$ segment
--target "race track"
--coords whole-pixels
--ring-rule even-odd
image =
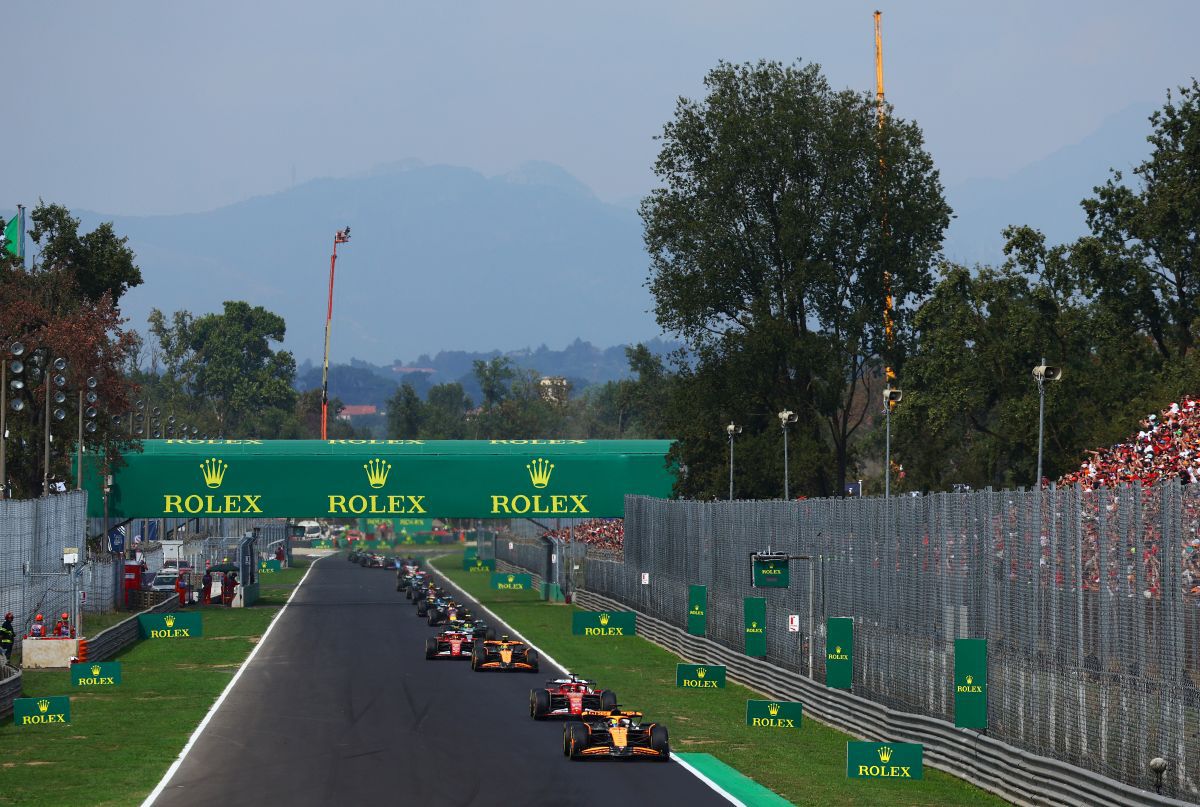
[[[434,632],[395,588],[394,572],[361,568],[338,555],[317,563],[266,641],[155,802],[159,805],[242,804],[337,805],[604,805],[652,804],[727,805],[727,801],[679,765],[654,762],[569,761],[561,752],[561,723],[536,723],[528,717],[528,689],[559,673],[543,660],[540,674],[473,673],[467,661],[425,661],[424,640]],[[654,717],[653,704],[630,704]]]

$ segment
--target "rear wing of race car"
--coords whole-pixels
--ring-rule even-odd
[[[583,709],[581,715],[585,716],[610,717],[617,717],[640,718],[644,715],[642,712],[620,710],[616,715],[614,712],[619,710],[602,709],[598,710],[588,709]]]

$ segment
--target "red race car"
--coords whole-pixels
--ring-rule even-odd
[[[442,658],[461,659],[470,659],[475,645],[474,638],[471,632],[457,629],[448,629],[433,637],[429,637],[426,641],[425,655],[427,660]]]
[[[617,704],[617,697],[613,691],[596,688],[594,683],[572,674],[567,677],[546,681],[546,687],[530,690],[530,716],[536,720],[542,720],[552,717],[581,717],[586,710],[606,711],[614,709]]]

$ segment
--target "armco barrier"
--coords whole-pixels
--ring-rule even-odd
[[[923,743],[925,764],[950,773],[1018,804],[1061,807],[1098,804],[1138,807],[1156,805],[1187,807],[1189,803],[1163,797],[1050,758],[1037,756],[998,741],[976,731],[959,729],[948,722],[920,715],[896,711],[848,693],[830,689],[799,674],[734,651],[708,639],[692,636],[669,624],[638,611],[638,635],[692,662],[726,664],[729,678],[770,696],[803,702],[805,714],[858,737],[889,742]],[[628,606],[590,592],[576,592],[576,604],[588,610],[629,610]]]
[[[178,610],[179,604],[178,597],[173,594],[163,601],[126,619],[88,639],[88,661],[102,661],[110,659],[122,650],[138,641],[140,637],[138,615],[143,614],[159,613]]]
[[[0,663],[0,719],[9,717],[13,711],[13,701],[22,694],[22,675],[21,670]]]

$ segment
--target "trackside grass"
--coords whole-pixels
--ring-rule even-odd
[[[0,805],[138,805],[157,783],[304,574],[308,561],[296,558],[297,567],[260,577],[260,604],[248,609],[204,608],[204,638],[137,642],[113,660],[122,662],[122,685],[108,690],[94,691],[72,689],[69,670],[26,670],[23,678],[24,696],[71,695],[71,725],[20,729],[7,718],[0,726]]]
[[[904,807],[911,805],[1003,805],[1004,801],[946,773],[926,767],[923,781],[850,780],[846,776],[846,743],[851,737],[806,718],[798,731],[752,729],[745,725],[746,699],[766,696],[730,682],[724,690],[682,691],[674,686],[678,657],[641,638],[585,639],[571,635],[572,607],[544,604],[534,592],[499,592],[489,589],[487,579],[461,571],[460,554],[435,560],[435,566],[566,667],[616,691],[621,705],[645,711],[647,717],[667,723],[674,751],[708,753],[798,805],[826,805]],[[531,686],[542,679],[531,677]]]

